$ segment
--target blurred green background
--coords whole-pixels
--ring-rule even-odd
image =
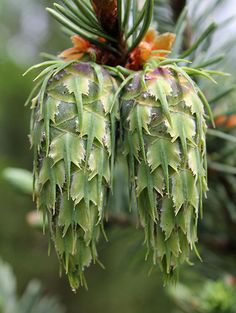
[[[27,214],[35,209],[31,197],[12,185],[0,175],[0,257],[12,266],[18,281],[18,294],[22,294],[31,279],[36,278],[43,284],[45,293],[58,296],[68,313],[80,313],[121,312],[126,313],[177,312],[177,307],[182,312],[189,311],[196,299],[190,297],[188,291],[192,295],[204,285],[206,277],[211,280],[231,281],[230,285],[234,285],[236,258],[235,240],[236,236],[236,198],[234,185],[236,176],[231,170],[236,164],[233,142],[210,140],[209,145],[210,160],[227,160],[230,167],[226,176],[224,167],[218,176],[217,168],[212,167],[210,186],[211,190],[206,205],[205,222],[200,225],[200,250],[204,259],[203,264],[193,258],[196,264],[195,268],[187,265],[182,271],[181,282],[187,285],[184,290],[179,287],[178,291],[183,293],[178,296],[177,292],[163,287],[160,273],[156,269],[148,276],[150,268],[145,262],[143,254],[136,253],[142,248],[143,235],[140,230],[126,225],[107,225],[109,241],[101,240],[99,253],[106,270],[92,265],[87,271],[89,291],[81,289],[76,295],[72,293],[64,276],[59,277],[59,265],[53,249],[48,258],[48,238],[41,231],[29,225],[26,218]],[[53,4],[50,0],[0,0],[0,172],[9,167],[23,168],[32,171],[32,156],[28,139],[30,112],[29,108],[23,106],[33,85],[32,76],[22,77],[22,73],[31,65],[42,60],[39,55],[41,51],[56,54],[70,45],[69,40],[61,32],[58,24],[51,19],[44,8]],[[220,68],[231,72],[232,76],[226,83],[226,77],[220,81],[220,87],[208,91],[210,97],[222,93],[221,87],[229,88],[235,84],[235,45],[236,37],[233,32],[236,24],[232,22],[220,27],[204,50],[210,55],[216,50],[229,53]],[[197,1],[189,1],[193,34],[206,23],[215,19],[220,23],[236,12],[235,1],[209,1],[199,8],[199,17],[212,4],[216,3],[200,26],[194,10]],[[216,116],[224,113],[230,114],[235,111],[236,102],[234,93],[230,93],[214,108]],[[172,10],[167,6],[167,1],[160,1],[160,14],[165,20],[165,14]],[[236,312],[230,303],[231,310],[213,309],[217,311],[210,311],[205,307],[192,312]],[[217,284],[209,289],[219,288],[214,294],[223,294]],[[235,137],[235,128],[228,133]],[[184,303],[184,300],[187,296],[191,303]],[[231,150],[228,155],[224,155],[225,151]],[[208,90],[208,85],[202,86]]]

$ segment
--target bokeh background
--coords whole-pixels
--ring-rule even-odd
[[[181,295],[186,295],[188,291],[178,288],[179,296],[176,300],[177,293],[163,287],[161,276],[157,269],[149,276],[149,268],[143,259],[143,253],[138,253],[142,246],[142,232],[125,223],[106,225],[110,242],[101,241],[99,253],[106,270],[93,265],[87,272],[89,291],[81,289],[76,295],[72,293],[64,276],[59,277],[59,266],[54,251],[48,257],[48,237],[42,235],[41,228],[33,227],[27,220],[27,215],[35,209],[30,193],[30,188],[27,184],[27,179],[21,182],[21,176],[15,180],[19,186],[14,186],[6,176],[6,168],[20,168],[32,171],[32,156],[28,139],[30,111],[24,104],[33,85],[32,74],[23,78],[22,74],[29,66],[42,60],[41,52],[56,54],[71,45],[68,38],[62,33],[59,26],[45,11],[45,7],[52,5],[53,1],[47,0],[0,0],[0,174],[0,245],[0,258],[11,265],[17,279],[17,293],[21,296],[29,281],[36,278],[42,283],[45,294],[57,295],[68,313],[82,313],[119,312],[128,313],[175,312],[184,308],[178,308],[181,301]],[[210,156],[213,161],[211,175],[216,178],[211,180],[211,189],[206,207],[205,224],[200,225],[200,251],[205,259],[203,264],[193,256],[195,267],[186,266],[182,271],[180,282],[191,289],[191,295],[199,288],[205,287],[206,280],[222,280],[234,285],[236,258],[235,238],[236,234],[236,195],[233,186],[235,182],[235,155],[236,141],[230,141],[217,139],[210,141],[209,148]],[[189,0],[189,21],[194,35],[214,20],[219,24],[218,29],[204,48],[206,58],[216,53],[226,53],[226,57],[220,64],[220,68],[231,73],[231,78],[221,78],[218,87],[211,88],[208,92],[211,98],[230,88],[234,89],[236,72],[236,57],[235,53],[236,33],[236,1],[201,1]],[[236,111],[235,93],[231,92],[221,99],[217,99],[216,115]],[[228,168],[217,169],[219,157],[225,161],[227,156]],[[235,131],[230,129],[225,131],[236,138]],[[200,21],[198,20],[206,10],[208,14]],[[221,298],[224,287],[217,289]],[[118,210],[122,203],[121,199],[117,199]],[[226,156],[222,155],[226,148],[230,151]],[[164,8],[168,1],[161,1]],[[165,19],[165,11],[159,11]],[[213,311],[230,313],[236,311]],[[125,197],[122,190],[119,197]],[[214,175],[219,170],[221,176]],[[158,22],[158,11],[155,18]],[[226,194],[230,188],[230,195]],[[167,19],[171,18],[167,13]]]

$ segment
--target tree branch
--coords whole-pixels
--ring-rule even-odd
[[[182,11],[186,5],[187,4],[186,2],[188,1],[184,0],[170,0],[170,4],[173,12],[173,17],[175,22],[177,21]]]

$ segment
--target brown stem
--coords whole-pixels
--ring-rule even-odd
[[[118,15],[117,10],[117,0],[92,0],[92,5],[95,13],[100,24],[105,31],[116,38],[119,37]]]
[[[216,236],[211,236],[207,233],[208,234],[202,235],[200,233],[199,239],[200,237],[200,242],[212,251],[226,255],[236,255],[236,245],[234,241],[230,239],[218,239],[214,237]]]
[[[108,60],[107,59],[108,55],[102,56],[106,58],[104,60],[106,64],[114,66],[118,65],[123,65],[126,63],[127,53],[127,48],[122,33],[120,33],[118,18],[117,0],[91,0],[92,5],[95,13],[100,24],[105,31],[111,36],[115,39],[117,39],[117,44],[114,45],[115,48],[120,51],[120,55],[115,55],[110,53]]]
[[[173,17],[175,22],[177,21],[182,11],[186,5],[187,4],[186,2],[188,1],[184,0],[170,0],[170,4],[173,11]]]

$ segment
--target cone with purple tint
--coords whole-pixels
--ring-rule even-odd
[[[55,244],[56,251],[62,266],[68,275],[72,288],[76,289],[81,285],[86,285],[84,274],[84,268],[97,259],[96,243],[100,233],[108,191],[111,187],[111,155],[114,144],[111,131],[112,127],[111,107],[113,103],[113,96],[116,90],[116,82],[106,71],[96,64],[81,63],[67,67],[48,81],[47,88],[42,96],[41,92],[33,101],[33,110],[31,126],[31,138],[35,153],[34,175],[35,179],[35,193],[38,209],[42,211],[47,218],[50,226],[50,234]]]
[[[159,263],[163,272],[170,278],[175,274],[178,265],[189,259],[189,251],[194,248],[197,241],[197,223],[202,205],[202,199],[207,190],[206,171],[206,149],[205,140],[206,126],[204,114],[204,106],[195,84],[187,74],[182,72],[176,67],[171,66],[136,73],[124,90],[121,101],[124,138],[123,147],[129,163],[131,186],[130,192],[132,201],[131,205],[138,209],[141,224],[145,232],[145,240],[148,250],[148,255],[152,257],[154,264]]]

